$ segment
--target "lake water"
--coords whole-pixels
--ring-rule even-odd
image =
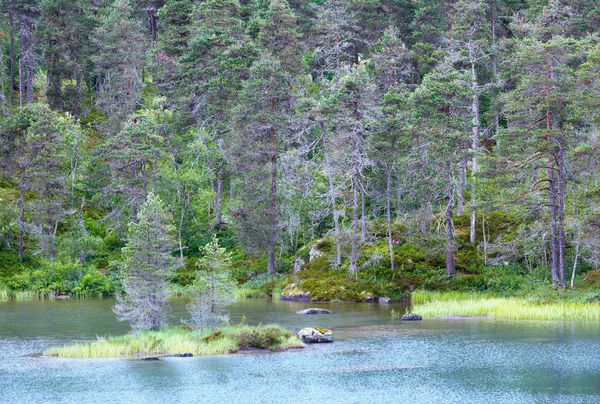
[[[85,403],[438,403],[600,403],[600,324],[581,322],[553,322],[432,319],[419,322],[401,322],[390,316],[390,307],[373,304],[335,304],[319,305],[334,311],[332,315],[300,316],[294,312],[315,305],[248,298],[231,306],[231,321],[237,324],[245,315],[247,324],[278,323],[295,332],[305,326],[320,326],[334,329],[336,341],[332,344],[313,345],[303,350],[269,354],[240,354],[224,356],[189,358],[165,358],[158,361],[143,361],[131,359],[107,359],[79,360],[32,357],[50,347],[81,341],[91,341],[98,335],[118,335],[129,331],[128,324],[117,322],[111,310],[112,300],[0,302],[0,403],[80,402]],[[182,303],[173,303],[173,324],[177,324],[183,315]],[[393,304],[395,311],[405,311],[401,304]]]

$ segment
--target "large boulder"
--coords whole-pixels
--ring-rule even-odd
[[[420,315],[412,313],[406,313],[408,314],[404,314],[401,318],[401,321],[418,321],[422,320],[422,317]]]
[[[302,310],[301,310],[297,312],[297,314],[306,315],[325,314],[329,314],[333,313],[329,310],[321,308],[310,308]]]
[[[391,298],[387,297],[382,297],[378,299],[378,303],[384,305],[392,304],[391,303]]]
[[[304,328],[297,333],[298,337],[305,343],[329,343],[333,342],[333,331],[327,329],[321,328],[309,328]]]
[[[300,289],[296,283],[292,283],[285,286],[280,297],[281,300],[302,301],[310,301],[310,292],[305,292]]]

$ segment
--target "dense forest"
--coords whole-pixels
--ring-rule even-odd
[[[1,0],[0,13],[0,289],[40,296],[93,296],[114,294],[127,264],[127,233],[139,221],[141,209],[150,194],[168,209],[164,226],[173,228],[172,259],[180,263],[169,278],[174,292],[193,282],[206,244],[215,240],[231,254],[233,280],[250,295],[278,294],[289,282],[316,299],[364,300],[375,296],[399,297],[414,288],[488,291],[498,293],[560,293],[563,288],[589,292],[600,286],[600,14],[600,3],[591,0]]]

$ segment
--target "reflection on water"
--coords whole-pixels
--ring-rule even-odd
[[[148,402],[303,403],[316,400],[331,403],[400,402],[429,403],[533,402],[590,403],[600,402],[600,325],[596,323],[572,322],[494,321],[487,319],[460,321],[441,319],[402,323],[390,316],[390,309],[404,311],[400,304],[381,306],[374,304],[334,304],[318,305],[334,311],[332,315],[302,316],[294,313],[311,305],[301,303],[248,299],[238,302],[231,309],[231,322],[238,323],[245,315],[247,324],[278,323],[295,332],[304,326],[319,326],[334,329],[336,340],[333,344],[314,345],[302,350],[271,354],[255,354],[194,358],[168,358],[147,362],[129,359],[72,360],[51,358],[37,358],[30,356],[53,346],[94,339],[98,335],[116,335],[129,331],[127,323],[118,323],[110,309],[113,300],[10,302],[0,303],[0,396],[2,402],[102,402],[144,403]],[[182,301],[172,303],[171,323],[176,324],[185,316]]]

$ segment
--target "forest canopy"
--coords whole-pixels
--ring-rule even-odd
[[[360,300],[366,296],[399,295],[414,288],[475,290],[514,293],[543,285],[559,289],[600,287],[600,237],[600,4],[594,0],[90,0],[1,0],[0,13],[0,288],[44,295],[107,295],[122,289],[120,274],[128,266],[127,229],[137,224],[148,195],[160,197],[174,237],[166,254],[181,264],[167,278],[173,288],[194,284],[203,249],[216,236],[229,255],[233,277],[239,287],[274,294],[293,280],[320,298]]]

